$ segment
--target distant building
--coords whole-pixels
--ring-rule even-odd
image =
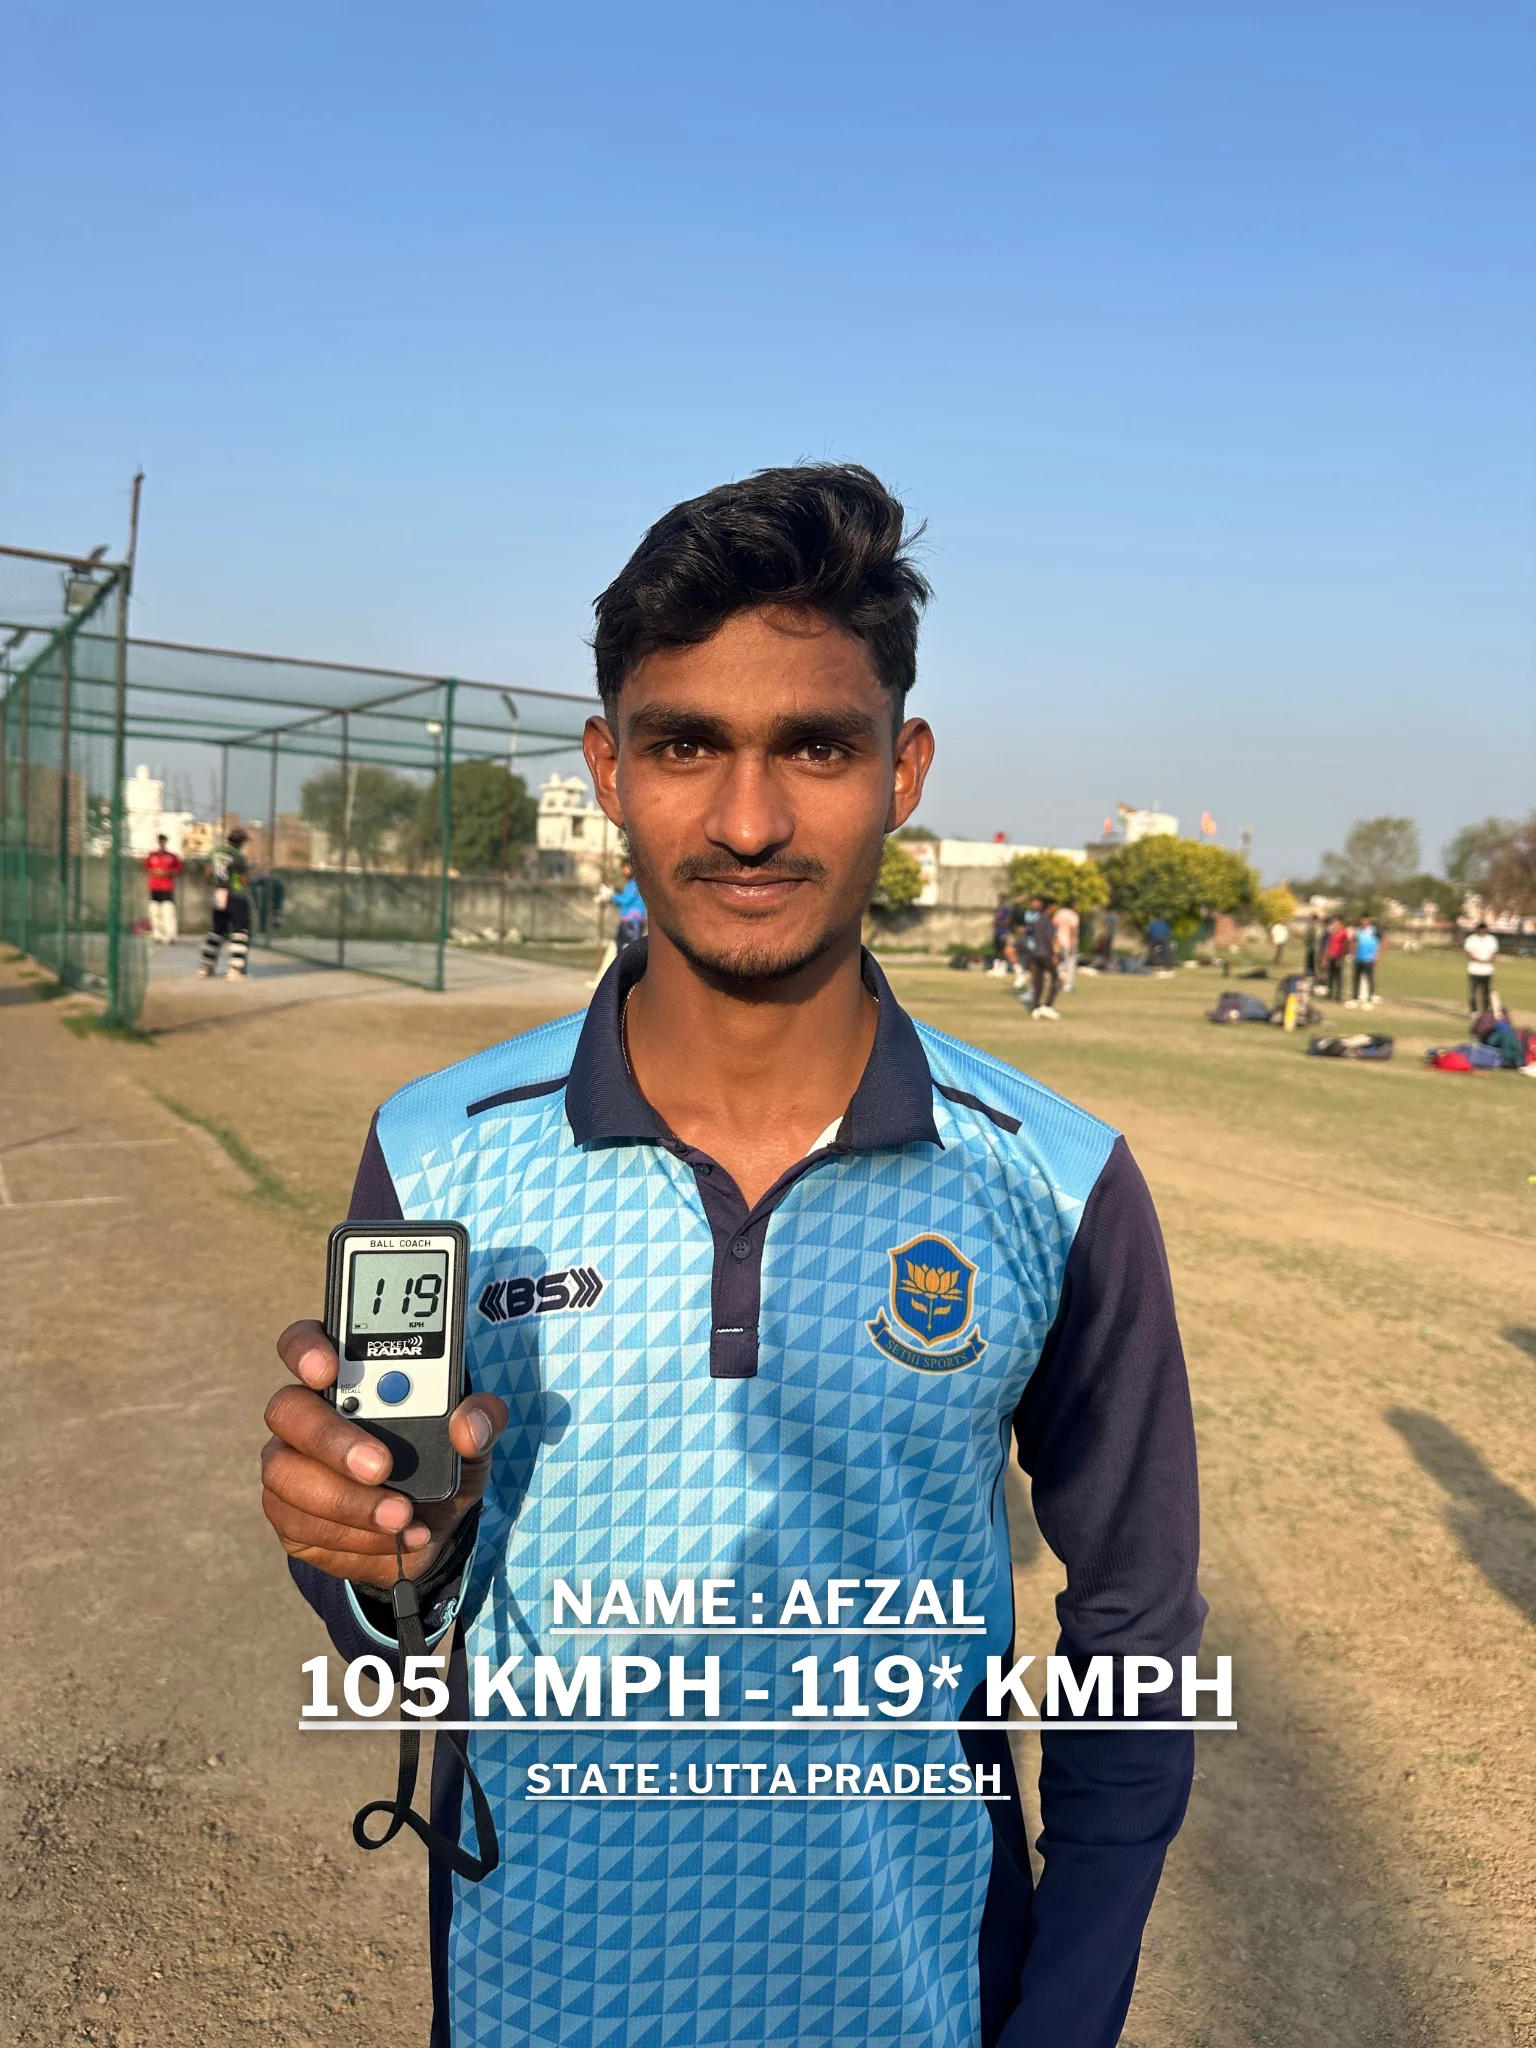
[[[132,854],[142,857],[154,849],[160,835],[166,837],[170,851],[184,856],[190,850],[185,843],[187,830],[195,823],[190,812],[169,812],[164,809],[165,786],[163,780],[152,776],[147,765],[140,764],[123,785],[125,827],[128,849]]]
[[[1143,809],[1123,804],[1116,804],[1114,817],[1105,819],[1103,835],[1099,839],[1085,843],[1085,853],[1098,859],[1140,840],[1156,836],[1178,836],[1179,819],[1174,815],[1161,812],[1158,808]]]
[[[536,837],[540,873],[545,879],[578,881],[596,884],[606,879],[623,852],[622,835],[596,804],[584,777],[552,775],[539,792]]]
[[[990,842],[959,839],[944,839],[936,841],[903,841],[904,849],[913,856],[924,876],[924,888],[918,899],[918,907],[941,907],[951,909],[989,909],[1006,886],[1008,866],[1016,857],[1050,853],[1080,864],[1088,858],[1081,849],[1019,844],[996,840]]]

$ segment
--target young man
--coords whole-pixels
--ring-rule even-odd
[[[1044,1733],[1040,1888],[1035,1889],[1002,1718],[987,1711],[986,1656],[1016,1656],[1004,1476],[1010,1437],[1033,1480],[1034,1515],[1068,1575],[1059,1603],[1062,1655],[1179,1659],[1200,1637],[1196,1479],[1189,1401],[1166,1264],[1148,1191],[1119,1136],[1008,1066],[909,1018],[859,939],[886,835],[915,812],[934,746],[927,723],[904,715],[926,585],[904,551],[902,509],[866,470],[831,466],[769,471],[674,508],[597,602],[596,662],[605,715],[588,724],[585,752],[603,810],[624,829],[649,911],[649,939],[620,955],[589,1008],[408,1086],[377,1113],[357,1179],[356,1217],[459,1218],[471,1233],[471,1394],[449,1426],[465,1465],[460,1498],[424,1513],[389,1488],[389,1454],[319,1397],[338,1369],[318,1323],[294,1323],[278,1342],[295,1380],[269,1403],[263,1506],[340,1652],[390,1654],[397,1536],[434,1640],[457,1617],[450,1713],[469,1719],[464,1657],[511,1658],[527,1717],[469,1741],[502,1837],[500,1865],[478,1885],[432,1872],[437,2048],[579,2048],[834,2041],[902,2048],[1111,2048],[1130,2001],[1142,1928],[1192,1778],[1192,1737],[1173,1730]],[[535,1719],[534,1653],[570,1671],[579,1650],[644,1680],[720,1658],[720,1713],[769,1727],[710,1734],[687,1695],[630,1702],[619,1732]],[[924,1579],[983,1618],[971,1639],[905,1608],[888,1641],[866,1604]],[[868,1796],[879,1785],[970,1760],[999,1775],[995,1797]],[[708,1581],[713,1613],[637,1612],[607,1589]],[[593,1634],[552,1635],[554,1582],[594,1585]],[[432,1797],[437,1826],[457,1835],[464,1787],[442,1743]],[[548,1313],[507,1308],[582,1267],[584,1307],[557,1286]],[[924,1729],[883,1711],[899,1678]]]
[[[209,978],[217,967],[221,946],[227,939],[229,946],[228,979],[246,978],[251,929],[250,868],[243,850],[248,836],[243,827],[234,827],[209,858],[209,874],[213,885],[212,924],[204,943],[197,977]]]
[[[1332,1001],[1344,1001],[1344,963],[1349,945],[1349,932],[1342,919],[1335,916],[1328,920],[1324,945],[1324,959],[1327,979],[1326,999]]]
[[[1029,961],[1032,944],[1032,929],[1040,913],[1041,898],[1037,895],[1025,901],[1018,901],[1013,905],[1010,920],[1014,988],[1019,991],[1023,989],[1029,977]]]
[[[1489,1008],[1499,944],[1498,938],[1489,928],[1485,919],[1480,919],[1466,938],[1463,948],[1467,961],[1469,1014],[1476,1017]]]
[[[613,908],[617,916],[615,939],[616,951],[621,953],[630,945],[637,943],[645,934],[646,908],[642,893],[630,863],[626,862],[623,868],[623,884],[613,897]]]
[[[994,976],[1005,976],[1009,972],[1013,905],[1008,893],[999,894],[993,913],[991,972]]]
[[[156,848],[147,855],[143,863],[149,893],[151,930],[154,940],[161,944],[174,944],[178,936],[176,901],[176,887],[184,865],[180,857],[170,849],[167,835],[158,835]]]
[[[1060,972],[1062,994],[1073,994],[1075,988],[1080,932],[1080,920],[1078,911],[1070,904],[1061,904],[1054,912],[1056,951]]]
[[[1037,899],[1039,908],[1026,933],[1027,962],[1031,978],[1030,995],[1019,998],[1027,1004],[1033,1019],[1057,1021],[1060,1013],[1054,1007],[1059,985],[1054,899],[1046,897]]]
[[[1159,916],[1150,921],[1145,929],[1148,945],[1147,964],[1155,969],[1166,972],[1173,970],[1172,927],[1169,919]]]
[[[1363,918],[1355,933],[1352,995],[1345,1007],[1371,1007],[1379,1001],[1375,989],[1375,972],[1381,944],[1380,932],[1374,920],[1368,916]]]

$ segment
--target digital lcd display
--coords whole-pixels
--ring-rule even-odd
[[[359,1251],[352,1255],[345,1346],[346,1357],[353,1360],[391,1357],[434,1358],[444,1355],[449,1254],[445,1251]]]

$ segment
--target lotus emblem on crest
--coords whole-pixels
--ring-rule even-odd
[[[950,1374],[975,1363],[987,1348],[978,1325],[965,1332],[971,1317],[976,1266],[943,1237],[927,1233],[889,1251],[891,1322],[882,1309],[866,1327],[873,1343],[888,1359],[925,1374]],[[897,1324],[919,1340],[915,1346],[898,1334]]]
[[[971,1312],[975,1266],[944,1238],[929,1233],[891,1250],[891,1307],[896,1320],[929,1346],[951,1338],[963,1331]]]
[[[924,1318],[928,1333],[932,1334],[934,1313],[951,1309],[961,1298],[961,1274],[958,1269],[924,1265],[908,1260],[903,1262],[900,1290]]]

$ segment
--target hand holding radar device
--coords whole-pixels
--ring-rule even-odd
[[[338,1411],[384,1444],[394,1461],[386,1484],[420,1504],[452,1500],[461,1486],[461,1461],[448,1436],[448,1422],[465,1393],[464,1359],[468,1238],[463,1226],[449,1222],[362,1221],[338,1225],[329,1238],[324,1328],[338,1355],[338,1378],[327,1395]],[[468,1882],[478,1882],[498,1866],[499,1846],[491,1810],[458,1733],[446,1728],[441,1735],[457,1753],[472,1797],[478,1854],[445,1837],[412,1808],[420,1754],[420,1729],[402,1726],[395,1798],[370,1802],[353,1819],[353,1838],[363,1850],[381,1849],[405,1826],[417,1834],[431,1854]],[[398,1578],[389,1595],[408,1687],[413,1669],[441,1668],[447,1661],[429,1656],[417,1588],[406,1576],[397,1533]],[[371,1837],[367,1825],[376,1813],[389,1817],[385,1833]]]
[[[362,1222],[340,1224],[330,1234],[324,1326],[340,1361],[337,1382],[326,1394],[338,1410],[385,1445],[394,1461],[387,1485],[418,1502],[449,1501],[460,1488],[460,1460],[449,1439],[447,1422],[464,1395],[464,1354],[468,1237],[462,1225],[448,1222]]]

